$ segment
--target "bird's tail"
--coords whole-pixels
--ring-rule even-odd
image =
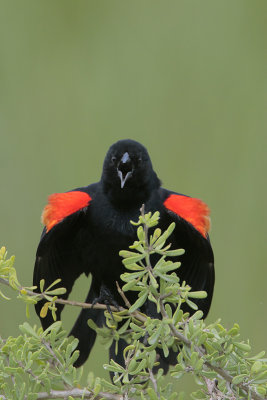
[[[90,353],[95,341],[96,337],[96,332],[88,326],[87,319],[92,319],[97,326],[101,327],[104,322],[104,315],[103,311],[91,308],[86,308],[81,311],[69,335],[69,336],[73,336],[79,340],[79,343],[76,349],[80,351],[79,358],[75,361],[74,366],[77,367],[81,366],[87,359]],[[97,296],[93,286],[93,281],[86,299],[86,303],[92,303]]]
[[[90,353],[96,338],[96,332],[88,326],[87,319],[92,319],[98,327],[105,325],[104,311],[91,308],[82,309],[69,335],[76,337],[80,341],[77,348],[80,352],[79,357],[74,364],[75,367],[78,367],[85,363]],[[157,351],[157,360],[159,363],[158,367],[155,367],[155,373],[159,368],[163,368],[164,374],[168,373],[169,365],[175,365],[178,353],[170,349],[169,357],[164,357],[162,349],[158,348]],[[112,359],[119,364],[125,367],[125,363],[123,355],[123,351],[127,344],[123,339],[120,339],[117,344],[114,339],[109,351],[110,359]],[[86,299],[86,303],[91,303],[98,297],[98,293],[94,288],[93,281]],[[154,303],[148,302],[145,311],[152,317],[158,317]],[[113,376],[113,373],[111,373],[111,380]],[[143,341],[147,341],[145,337]]]

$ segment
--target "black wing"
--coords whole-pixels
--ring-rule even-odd
[[[203,319],[207,316],[211,304],[215,279],[214,264],[214,257],[208,233],[209,225],[209,211],[207,205],[200,200],[172,192],[165,189],[160,189],[165,210],[162,217],[166,224],[173,221],[177,224],[170,240],[174,248],[184,248],[185,254],[179,258],[182,264],[177,273],[181,281],[185,281],[192,289],[192,291],[206,291],[208,296],[204,299],[193,299],[199,309],[203,311]],[[192,309],[185,305],[183,310],[192,313]]]
[[[62,281],[53,288],[62,287],[66,288],[66,293],[60,297],[67,300],[75,281],[84,271],[88,275],[89,271],[82,258],[83,234],[86,222],[85,218],[87,207],[90,207],[91,196],[95,192],[97,183],[86,188],[78,189],[74,191],[52,195],[44,211],[43,221],[47,224],[43,231],[39,245],[37,249],[33,280],[33,284],[37,287],[36,291],[39,292],[39,284],[41,279],[45,280],[44,290],[59,277]],[[54,322],[50,310],[45,318],[40,318],[43,328],[45,329]],[[35,306],[36,311],[39,317],[40,312],[46,300],[38,302]],[[64,305],[57,304],[57,319],[59,319]]]

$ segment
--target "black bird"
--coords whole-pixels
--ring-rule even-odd
[[[144,146],[134,140],[120,140],[111,146],[105,158],[101,180],[96,183],[64,193],[57,193],[50,196],[42,215],[42,220],[45,226],[37,250],[33,282],[38,287],[41,279],[45,279],[46,287],[57,279],[61,278],[60,286],[66,287],[67,293],[61,297],[66,299],[71,291],[75,280],[83,273],[92,275],[92,283],[85,302],[92,303],[96,301],[124,306],[123,301],[116,288],[116,281],[122,284],[119,276],[125,271],[118,251],[128,248],[136,238],[136,229],[129,221],[139,219],[141,205],[145,204],[145,212],[160,212],[159,227],[164,231],[174,220],[176,227],[170,239],[173,248],[185,248],[185,254],[178,258],[183,263],[177,272],[181,280],[185,280],[194,291],[205,290],[208,294],[206,298],[196,300],[197,306],[204,312],[204,319],[208,313],[212,299],[214,283],[214,262],[213,253],[208,235],[209,225],[209,209],[201,200],[173,192],[161,187],[161,183],[153,169],[149,154]],[[75,365],[80,366],[86,361],[94,343],[96,334],[86,323],[90,317],[100,327],[104,322],[104,312],[96,309],[82,309],[70,333],[79,339],[80,355]],[[160,365],[167,372],[169,364],[175,364],[175,355],[171,351],[168,359],[159,349]],[[126,342],[120,341],[118,355],[115,354],[115,343],[110,347],[110,357],[123,365],[122,351]],[[45,318],[40,318],[44,329],[53,323],[50,311]],[[149,302],[142,307],[143,311],[155,317],[155,311]],[[127,296],[132,304],[136,299],[136,292],[127,292]],[[39,316],[44,300],[36,304],[36,311]],[[58,304],[57,316],[59,320],[63,306]],[[185,305],[184,309],[192,313]]]

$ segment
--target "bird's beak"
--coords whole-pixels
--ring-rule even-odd
[[[125,176],[123,176],[123,173],[119,170],[118,169],[118,174],[121,181],[121,189],[123,188],[125,184],[128,179],[132,174],[132,172],[131,171],[127,172]]]
[[[119,163],[117,168],[117,172],[121,182],[121,188],[122,190],[125,185],[126,181],[132,176],[133,170],[132,161],[127,151],[126,153],[124,153]]]

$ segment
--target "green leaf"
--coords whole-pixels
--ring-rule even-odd
[[[251,368],[251,372],[252,374],[256,374],[261,370],[263,365],[261,361],[257,360],[258,361],[255,361]]]
[[[110,390],[112,392],[117,392],[118,388],[116,385],[114,385],[110,382],[104,379],[102,379],[101,382],[102,384],[106,390]]]
[[[118,363],[118,365],[114,365],[104,364],[103,367],[104,369],[109,371],[112,372],[117,372],[121,373],[125,371],[124,370],[121,366],[120,367]],[[111,361],[113,361],[112,359]]]
[[[150,282],[152,286],[153,286],[156,290],[159,286],[156,279],[155,278],[151,272],[149,271]]]
[[[45,281],[46,280],[42,279],[40,281],[40,292],[42,293],[44,291],[44,287]]]
[[[156,228],[153,233],[153,236],[150,237],[150,245],[151,245],[159,238],[161,234],[161,230],[160,228]]]
[[[159,325],[161,326],[148,338],[148,342],[151,346],[152,345],[158,342],[159,336],[160,336],[163,329],[163,325]]]
[[[212,380],[213,379],[217,378],[217,373],[214,371],[209,370],[211,371],[205,371],[204,369],[201,374],[206,377]]]
[[[134,264],[127,265],[127,269],[131,271],[143,271],[144,269],[144,267],[136,263],[132,263]]]
[[[203,316],[203,312],[201,310],[197,310],[191,317],[191,319],[196,320],[200,320]]]
[[[188,299],[186,299],[186,303],[187,303],[189,307],[195,310],[199,310],[198,309],[197,305]]]
[[[134,371],[138,365],[138,363],[136,359],[132,359],[129,364],[128,367],[128,371],[130,374],[134,375],[134,374],[133,370]]]
[[[129,313],[132,313],[133,312],[142,306],[146,300],[148,295],[149,294],[145,291],[137,300],[129,309]]]
[[[158,249],[162,249],[161,248],[164,244],[167,239],[172,233],[175,227],[175,222],[171,223],[167,230],[156,240],[153,247],[158,250]]]
[[[25,322],[21,325],[19,325],[20,330],[24,333],[29,334],[27,335],[32,336],[36,338],[39,338],[38,334],[35,331],[27,322]]]
[[[51,302],[46,302],[43,306],[40,312],[40,316],[41,318],[45,318],[47,315],[48,309],[51,304]]]
[[[146,359],[142,359],[141,362],[137,363],[139,362],[135,363],[137,364],[136,368],[131,370],[132,371],[128,371],[132,374],[130,375],[136,375],[141,372],[145,367],[146,369],[147,361]]]
[[[23,400],[25,395],[26,385],[25,381],[21,386],[20,384],[20,393],[18,399],[19,400]]]
[[[263,370],[262,372],[258,373],[258,374],[253,381],[253,383],[262,383],[267,382],[267,369]]]
[[[202,299],[207,297],[207,292],[203,291],[199,291],[191,292],[191,291],[188,293],[188,297],[193,298],[195,298]]]
[[[121,335],[128,329],[130,322],[130,318],[129,318],[118,331],[119,335]]]
[[[57,279],[44,290],[47,291],[53,287],[54,286],[61,282],[61,279],[59,278]]]
[[[137,254],[138,253],[126,250],[121,250],[119,253],[120,256],[124,258],[128,258],[136,256]]]
[[[94,387],[94,395],[97,396],[98,396],[98,395],[101,390],[101,384],[100,383],[98,384]]]
[[[234,346],[241,350],[245,352],[247,352],[251,351],[251,346],[249,344],[245,343],[233,342]]]
[[[158,400],[158,397],[155,391],[150,387],[148,388],[147,389],[147,394],[149,395],[149,399],[152,400]]]
[[[139,272],[131,273],[127,273],[127,272],[123,274],[120,275],[120,278],[124,281],[126,282],[131,281],[134,279],[139,279],[147,272],[145,271],[141,271]]]
[[[155,274],[159,277],[163,279],[163,280],[167,282],[174,283],[174,284],[179,282],[179,279],[176,274],[166,275],[168,274],[163,274],[158,271],[155,271]]]
[[[240,329],[238,325],[239,324],[234,324],[234,326],[228,331],[228,335],[233,336],[235,336],[239,333]]]
[[[264,396],[265,396],[267,392],[267,388],[266,388],[262,386],[257,386],[256,390],[259,395]]]
[[[144,330],[142,326],[139,326],[131,322],[130,324],[130,328],[136,332],[144,332]]]
[[[265,351],[261,351],[261,352],[252,357],[251,357],[247,359],[252,361],[253,360],[262,359],[264,357],[265,353]]]
[[[198,343],[197,341],[198,346],[200,346],[204,344],[205,344],[206,341],[208,336],[207,333],[201,333],[199,337],[198,338]]]
[[[184,249],[178,249],[174,250],[170,250],[165,252],[165,254],[169,257],[173,257],[182,255],[186,252],[185,251]]]
[[[46,295],[47,294],[55,296],[65,294],[67,290],[66,289],[62,287],[63,288],[58,288],[50,291],[46,291]]]
[[[173,316],[173,324],[175,325],[182,320],[183,315],[183,311],[179,308],[177,308]]]
[[[72,342],[67,345],[65,356],[66,359],[70,358],[71,355],[78,345],[79,342],[77,338],[75,338]]]
[[[156,358],[157,354],[155,350],[153,350],[149,352],[148,359],[148,368],[152,369],[156,361]]]
[[[165,342],[162,341],[162,348],[164,355],[165,358],[167,358],[169,354],[169,349]]]
[[[167,314],[170,319],[172,318],[172,309],[170,305],[168,304],[165,305],[165,310]]]
[[[239,384],[244,381],[244,380],[247,376],[247,374],[242,374],[238,375],[234,377],[233,376],[232,383],[234,385],[235,385]]]
[[[128,257],[122,260],[124,265],[125,265],[126,268],[127,266],[135,263],[142,260],[145,256],[145,254],[137,254],[137,255],[130,257]]]
[[[129,290],[132,290],[134,288],[138,281],[135,279],[131,280],[133,281],[128,281],[128,284],[127,282],[124,286],[123,284],[122,290],[125,292]]]
[[[176,262],[166,261],[168,262],[164,262],[161,266],[155,266],[154,270],[156,270],[162,273],[166,273],[172,271],[173,271],[180,267],[181,263],[180,262]]]
[[[144,242],[145,238],[145,234],[144,230],[142,226],[139,226],[137,230],[137,236],[139,240],[139,241]]]
[[[144,248],[142,244],[143,243],[141,243],[138,241],[134,241],[134,243],[128,247],[131,249],[133,249],[139,251],[140,253],[144,253]]]
[[[200,400],[207,399],[206,395],[203,391],[199,390],[200,391],[193,392],[191,395],[192,398],[196,400]]]

